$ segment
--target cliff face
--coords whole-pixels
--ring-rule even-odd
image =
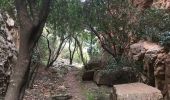
[[[155,2],[153,2],[153,6],[154,6],[161,9],[166,9],[170,10],[170,0],[155,0]]]
[[[164,48],[154,43],[149,42],[145,41],[141,41],[139,42],[134,44],[130,46],[130,54],[129,52],[130,57],[136,61],[144,62],[143,63],[143,71],[148,79],[148,84],[154,86],[160,90],[161,90],[164,97],[165,98],[167,98],[164,100],[169,100],[170,98],[168,98],[170,90],[170,69],[170,53],[165,52]]]
[[[165,9],[170,10],[170,0],[131,0],[132,4],[136,7],[143,10],[148,8],[151,7],[155,7],[159,9]]]
[[[146,9],[150,7],[151,7],[152,3],[153,5],[153,0],[131,0],[132,4],[136,7],[140,9]]]
[[[5,93],[9,80],[9,78],[12,72],[12,68],[14,65],[17,58],[17,50],[15,44],[17,40],[15,40],[14,36],[17,36],[15,35],[19,33],[16,30],[15,24],[13,19],[9,17],[10,16],[6,13],[4,13],[0,12],[0,96],[6,95],[5,94]]]

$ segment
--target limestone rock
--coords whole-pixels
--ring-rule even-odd
[[[98,85],[103,85],[112,86],[114,84],[121,84],[125,83],[136,82],[138,81],[136,75],[136,73],[132,71],[133,70],[127,68],[127,70],[125,67],[124,69],[116,70],[99,70],[94,73],[94,77],[93,79],[96,83]]]
[[[94,72],[96,71],[92,70],[87,70],[89,71],[84,71],[82,76],[82,80],[85,81],[92,81],[93,80]]]
[[[170,10],[170,0],[155,0],[153,4],[153,6],[159,9],[165,9]]]
[[[166,65],[165,77],[166,83],[166,87],[165,90],[166,88],[165,94],[166,100],[170,100],[170,54],[168,54],[167,56],[166,63],[165,61]]]
[[[163,97],[160,90],[157,89],[142,83],[130,83],[130,84],[114,85],[113,87],[113,91],[111,100],[163,100]]]
[[[138,8],[143,9],[149,8],[152,4],[153,2],[153,0],[131,0],[132,4]]]
[[[140,41],[140,42],[133,44],[130,49],[131,55],[134,60],[137,60],[133,58],[135,57],[133,56],[137,56],[138,59],[141,52],[144,55],[142,59],[139,59],[139,61],[143,62],[143,69],[145,74],[149,81],[148,80],[147,84],[154,86],[160,90],[161,90],[162,94],[163,94],[164,98],[167,98],[168,92],[169,90],[170,92],[170,88],[168,88],[170,78],[169,80],[168,75],[170,71],[169,68],[170,60],[170,56],[167,55],[170,55],[166,52],[165,52],[164,48],[160,46],[157,44],[145,41]],[[143,49],[145,49],[145,52],[143,52]],[[138,49],[140,50],[135,50]],[[169,98],[167,99],[168,100],[169,100]]]
[[[84,66],[85,70],[94,70],[101,69],[101,61],[97,61],[99,60],[95,61],[91,61],[89,62]]]
[[[143,44],[139,42],[139,43],[132,44],[130,47],[130,54],[129,54],[133,59],[137,61],[143,59],[144,55],[146,51],[144,47],[143,48]]]
[[[8,82],[9,82],[9,78],[12,72],[12,66],[13,68],[15,61],[16,63],[17,55],[17,50],[15,46],[14,37],[13,39],[12,33],[14,34],[12,30],[13,24],[14,26],[14,21],[10,18],[8,14],[4,13],[1,13],[1,10],[0,13],[0,26],[1,24],[0,29],[0,85],[1,83],[0,88],[0,96],[4,96],[4,95],[6,91]]]

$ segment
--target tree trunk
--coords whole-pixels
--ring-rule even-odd
[[[83,54],[82,47],[78,39],[76,38],[78,37],[74,37],[75,40],[80,51],[81,60],[82,60],[84,66],[86,63],[84,59]]]
[[[72,57],[71,44],[71,37],[69,40],[69,57],[70,63],[69,63],[71,66],[72,62]]]
[[[64,42],[65,40],[66,39],[61,39],[59,46],[57,50],[54,54],[55,54],[54,57],[55,58],[49,59],[49,60],[47,64],[45,69],[46,69],[50,68],[57,59],[59,56],[62,50],[65,46]],[[63,46],[63,44],[64,44],[64,45]]]
[[[70,58],[70,65],[74,64],[73,63],[73,60],[76,49],[77,45],[75,44],[77,44],[75,40],[75,42],[73,52],[71,49],[71,41],[69,39],[69,46]]]
[[[11,77],[10,84],[7,91],[5,98],[5,100],[19,100],[21,92],[22,92],[22,88],[23,89],[25,84],[24,84],[25,82],[24,77],[25,79],[25,74],[26,74],[29,68],[30,60],[31,58],[30,53],[30,49],[28,45],[29,45],[28,42],[29,42],[26,34],[28,33],[23,32],[26,30],[23,30],[20,39],[21,39],[19,49],[19,53],[16,66],[15,65],[14,72]]]
[[[8,87],[7,94],[6,92],[5,100],[22,100],[25,90],[25,88],[28,76],[27,73],[29,73],[31,57],[31,52],[41,35],[47,18],[49,13],[50,8],[51,0],[42,0],[41,5],[39,9],[36,9],[35,5],[38,3],[40,3],[35,0],[34,0],[35,2],[28,0],[15,0],[15,4],[17,12],[19,23],[20,21],[20,38],[19,53],[16,66],[14,67],[14,71],[10,79],[10,83]],[[31,12],[34,14],[31,17],[29,13],[33,10],[36,12]],[[28,11],[29,9],[30,11],[30,12]],[[31,2],[28,2],[29,1]],[[31,5],[28,5],[29,4]]]

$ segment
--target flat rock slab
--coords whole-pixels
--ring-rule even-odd
[[[104,85],[113,87],[111,86],[118,84],[122,84],[136,82],[138,81],[136,75],[135,70],[134,72],[131,68],[125,67],[124,68],[115,70],[98,70],[94,72],[94,76],[93,78],[94,82],[98,85]]]
[[[115,85],[113,87],[113,94],[112,92],[111,100],[163,100],[163,95],[162,97],[161,91],[155,88],[142,83],[129,83],[131,84],[127,84]]]

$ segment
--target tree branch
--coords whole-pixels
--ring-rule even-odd
[[[90,25],[88,25],[90,29],[98,38],[100,42],[103,49],[105,50],[114,57],[115,57],[115,54],[110,50],[106,47],[106,44],[104,44],[100,36],[96,30]]]

